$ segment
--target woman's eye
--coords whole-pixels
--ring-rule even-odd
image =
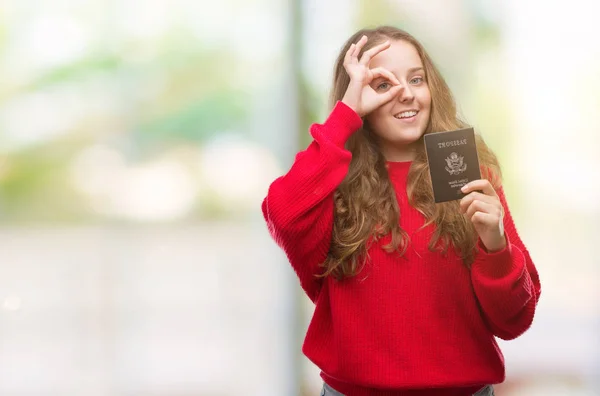
[[[410,80],[411,85],[412,84],[418,84],[422,82],[423,80],[423,78],[421,77],[416,77]]]
[[[389,88],[390,84],[388,82],[384,82],[384,83],[379,84],[377,88],[379,90],[384,90]]]

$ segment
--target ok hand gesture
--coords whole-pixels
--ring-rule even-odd
[[[352,44],[346,53],[343,65],[350,78],[350,82],[342,101],[356,112],[361,117],[365,116],[375,109],[389,101],[398,94],[401,87],[399,82],[395,76],[389,71],[383,68],[379,68],[369,69],[369,63],[374,56],[390,47],[391,43],[387,41],[372,48],[364,52],[359,61],[358,56],[361,50],[368,40],[364,35],[356,44]],[[387,90],[380,92],[377,91],[370,86],[371,82],[377,77],[383,77],[394,86]]]

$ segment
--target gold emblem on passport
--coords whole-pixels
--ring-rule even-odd
[[[452,152],[446,160],[447,165],[445,169],[452,175],[456,175],[464,172],[467,168],[467,164],[465,164],[463,160],[464,158],[463,156],[459,156],[456,152]]]

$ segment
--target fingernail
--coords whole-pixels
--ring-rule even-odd
[[[468,186],[469,185],[463,185],[465,186],[461,187],[461,191],[464,192],[467,190]]]

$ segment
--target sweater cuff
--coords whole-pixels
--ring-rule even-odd
[[[518,264],[517,264],[513,258],[513,252],[512,245],[507,235],[505,235],[506,239],[506,247],[499,251],[490,253],[486,250],[481,241],[478,242],[478,247],[479,251],[477,255],[477,259],[473,265],[482,274],[487,277],[499,279],[506,276],[512,272]]]
[[[362,127],[363,121],[358,114],[344,103],[340,101],[338,101],[324,124],[324,125],[328,127],[328,137],[331,142],[340,147],[344,148],[345,143],[352,134]]]

